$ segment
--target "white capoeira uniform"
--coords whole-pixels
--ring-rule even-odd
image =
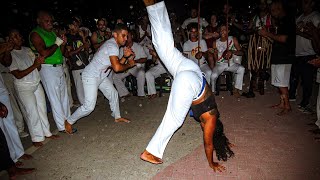
[[[14,121],[13,110],[12,110],[8,92],[5,86],[1,74],[0,77],[0,102],[4,104],[8,110],[8,114],[6,118],[0,118],[0,127],[5,135],[9,150],[11,159],[15,162],[17,162],[19,158],[23,155],[24,155],[24,149],[19,136],[17,128]]]
[[[245,69],[243,66],[237,63],[234,63],[232,59],[233,57],[229,60],[229,64],[228,66],[228,61],[223,59],[223,53],[227,48],[227,41],[223,42],[219,39],[216,41],[216,45],[218,52],[218,60],[215,67],[213,68],[211,78],[211,82],[212,90],[214,93],[216,85],[216,81],[218,77],[223,71],[227,71],[235,73],[235,82],[234,87],[239,90],[242,90],[243,80]],[[228,39],[229,46],[229,50],[235,50],[234,44],[232,36],[229,36]]]
[[[18,96],[15,90],[13,82],[13,76],[10,72],[8,68],[3,66],[4,65],[0,64],[0,72],[2,73],[2,77],[4,81],[4,83],[9,93],[9,95],[10,101],[14,116],[15,123],[18,129],[19,134],[25,132],[24,122],[24,118],[25,120],[27,116],[25,111],[23,110],[21,102],[18,100]]]
[[[159,78],[161,74],[167,73],[167,71],[163,65],[162,66],[161,62],[158,62],[158,64],[149,69],[145,74],[147,85],[148,96],[149,95],[157,94],[156,93],[155,80],[158,76]]]
[[[82,74],[82,79],[84,91],[84,95],[85,99],[83,104],[69,117],[68,116],[67,121],[71,124],[73,124],[79,119],[90,114],[94,109],[96,104],[98,89],[100,90],[109,101],[109,103],[112,113],[111,115],[116,119],[121,118],[120,113],[118,92],[115,88],[111,79],[107,77],[112,70],[111,67],[111,63],[109,57],[112,56],[119,56],[119,47],[116,42],[114,38],[111,38],[104,43],[98,50],[89,64],[85,68]]]
[[[67,92],[68,94],[69,102],[69,106],[72,107],[74,102],[72,95],[71,82],[69,70],[69,67],[66,62],[67,60],[64,56],[63,58],[63,68],[66,81]]]
[[[204,73],[206,77],[206,81],[210,84],[210,79],[212,72],[212,71],[208,65],[204,57],[202,55],[201,59],[197,60],[195,56],[199,51],[203,52],[205,52],[208,50],[206,42],[202,39],[200,41],[200,50],[199,50],[198,45],[198,41],[194,42],[190,41],[191,40],[186,41],[183,45],[183,52],[187,54],[189,59],[193,60],[194,62],[200,66],[200,70]]]
[[[20,79],[14,78],[14,83],[16,91],[25,111],[27,112],[28,118],[26,118],[27,123],[31,137],[33,142],[40,142],[45,140],[45,137],[49,137],[52,136],[50,129],[50,125],[48,121],[46,103],[44,91],[40,82],[40,76],[37,68],[30,73],[24,77]],[[12,62],[9,68],[10,71],[19,70],[24,70],[28,68],[34,64],[35,56],[31,49],[26,47],[22,47],[21,50],[12,50],[11,53],[12,58]]]
[[[120,97],[122,97],[128,95],[129,93],[128,89],[126,88],[123,80],[128,76],[131,74],[132,75],[136,77],[137,81],[137,95],[142,97],[145,96],[144,86],[145,84],[145,72],[144,63],[136,63],[136,66],[133,67],[129,69],[124,72],[116,73],[113,74],[113,80]],[[147,58],[147,55],[143,47],[137,43],[133,42],[133,44],[131,48],[132,50],[135,54],[135,56],[134,60],[137,60],[143,58]],[[120,48],[119,58],[123,57],[123,48]]]
[[[41,81],[46,93],[50,103],[53,115],[53,117],[57,126],[58,130],[61,131],[65,130],[64,123],[65,119],[69,116],[70,116],[70,106],[69,97],[67,92],[67,88],[65,74],[62,65],[52,66],[54,65],[48,64],[42,64],[41,67],[40,73]]]
[[[168,70],[173,76],[174,78],[168,103],[167,109],[162,121],[155,134],[147,146],[146,150],[157,157],[162,158],[166,145],[174,133],[183,123],[192,103],[198,96],[202,89],[203,83],[203,76],[201,71],[197,64],[182,55],[181,52],[174,47],[174,42],[167,10],[163,1],[147,7],[149,18],[151,23],[152,31],[153,43],[158,55]]]

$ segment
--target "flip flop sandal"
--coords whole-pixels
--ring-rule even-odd
[[[71,134],[73,134],[77,132],[77,129],[76,128],[72,128],[72,133],[70,133]],[[65,133],[69,134],[69,133],[68,133],[64,130],[58,132]]]

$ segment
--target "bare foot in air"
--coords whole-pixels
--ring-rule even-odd
[[[145,161],[149,162],[153,164],[162,164],[163,162],[161,159],[153,155],[147,151],[145,150],[140,156],[141,159]]]
[[[122,122],[129,123],[131,122],[127,119],[123,118],[122,118],[115,119],[115,122]]]
[[[33,146],[37,147],[38,148],[43,146],[43,143],[41,142],[32,142]]]
[[[45,138],[54,139],[60,139],[60,136],[58,135],[52,135],[48,137]]]

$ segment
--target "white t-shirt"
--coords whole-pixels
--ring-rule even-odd
[[[134,60],[137,60],[143,58],[147,58],[147,56],[145,52],[143,47],[137,43],[133,42],[133,44],[131,48],[134,53],[135,53],[135,57]],[[119,59],[123,57],[123,52],[124,48],[122,46],[120,49],[119,57],[118,55]],[[144,63],[143,62],[143,65],[141,64],[143,67]]]
[[[110,58],[108,57],[113,56],[119,56],[119,47],[114,38],[112,38],[103,43],[103,44],[94,55],[94,56],[90,63],[85,68],[83,72],[83,75],[95,77],[100,77],[101,79],[105,78],[108,74],[109,73],[105,72],[111,65]]]
[[[296,35],[296,56],[302,56],[315,55],[316,53],[313,48],[311,42],[311,40],[305,38],[299,35]],[[296,19],[296,24],[298,24],[302,22],[304,23],[311,22],[313,23],[315,27],[318,27],[320,22],[320,14],[317,12],[315,11],[306,16],[303,14]]]
[[[220,63],[225,62],[223,57],[222,57],[224,52],[227,48],[227,41],[223,42],[220,39],[216,40],[216,47],[218,51],[218,59],[217,63]],[[229,36],[228,39],[228,49],[231,50],[236,50],[235,45],[234,47],[233,36]],[[233,57],[230,59],[231,60]],[[227,60],[226,62],[228,62]]]
[[[152,48],[152,43],[151,39],[147,36],[145,36],[143,40],[139,43],[140,45],[148,48]],[[144,36],[143,35],[145,34],[145,32],[142,28],[141,25],[138,26],[139,30],[139,36],[140,38]],[[146,31],[150,36],[151,34],[151,28],[149,24],[148,23]]]
[[[193,42],[189,40],[185,42],[183,46],[183,52],[187,54],[188,54],[188,58],[192,60],[197,64],[198,64],[198,59],[196,59],[195,55],[199,52],[198,43],[198,41]],[[206,52],[208,50],[206,42],[202,39],[200,41],[200,51],[202,52]],[[206,62],[204,57],[203,56],[200,60],[200,65],[205,64]]]
[[[192,23],[198,23],[198,19],[197,17],[195,18],[189,18],[185,20],[181,26],[183,29],[186,29],[189,24]],[[208,23],[204,18],[200,18],[200,26],[205,27],[207,27],[209,24]]]
[[[5,94],[5,93],[8,94],[8,91],[5,85],[4,86],[4,81],[0,72],[0,95]]]
[[[9,68],[10,71],[19,70],[21,71],[26,69],[33,65],[35,59],[35,55],[30,48],[26,47],[22,47],[21,50],[15,50],[15,49],[11,51],[12,61],[12,62]],[[13,76],[15,86],[16,85],[34,85],[39,83],[40,81],[40,77],[39,73],[37,69],[34,69],[33,71],[24,77],[20,79],[18,79]]]

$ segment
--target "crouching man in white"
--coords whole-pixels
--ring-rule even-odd
[[[136,66],[131,68],[125,72],[114,73],[113,78],[114,83],[116,88],[118,91],[120,97],[128,96],[131,94],[125,86],[123,79],[130,75],[136,76],[137,80],[137,93],[139,97],[144,97],[145,95],[144,87],[145,83],[145,71],[144,64],[147,60],[147,56],[142,46],[135,42],[133,42],[133,36],[132,32],[128,32],[128,38],[126,44],[126,48],[131,48],[134,54],[134,55],[129,58],[131,58],[135,60]],[[124,53],[124,47],[120,48],[120,52],[119,57],[122,57]],[[124,60],[119,63],[124,64],[126,61],[126,59],[122,59]]]
[[[30,133],[32,142],[35,147],[40,147],[43,145],[42,141],[44,141],[45,137],[53,139],[60,138],[56,135],[52,135],[50,131],[50,125],[48,121],[46,103],[44,91],[40,82],[40,76],[37,68],[39,68],[44,62],[44,57],[40,57],[36,59],[34,54],[30,48],[24,47],[22,46],[23,40],[21,34],[16,30],[11,30],[9,33],[9,37],[10,41],[14,44],[14,48],[11,52],[11,56],[12,62],[9,68],[14,77],[14,85],[18,95],[20,101],[27,114],[26,120]]]
[[[242,90],[244,71],[245,73],[245,69],[242,65],[233,62],[233,55],[243,56],[243,53],[237,39],[235,37],[229,36],[228,35],[228,29],[226,25],[222,25],[220,28],[220,38],[213,43],[214,55],[214,57],[216,64],[212,71],[211,80],[212,90],[214,93],[216,85],[216,81],[218,77],[223,71],[227,71],[235,73],[235,85],[234,96],[238,98],[239,96],[240,98],[240,92],[238,92]]]
[[[113,34],[113,38],[109,39],[98,49],[89,65],[86,66],[82,74],[82,78],[84,89],[84,98],[85,96],[84,104],[75,111],[65,122],[65,128],[68,135],[73,133],[72,125],[79,119],[90,114],[94,109],[96,104],[98,89],[100,90],[109,101],[110,107],[112,112],[112,116],[115,118],[115,122],[131,122],[126,119],[121,117],[120,113],[118,92],[113,85],[112,81],[107,77],[112,69],[116,72],[124,71],[135,66],[135,60],[129,59],[127,64],[120,64],[120,62],[125,61],[128,57],[134,55],[133,51],[125,46],[123,56],[119,61],[119,46],[124,46],[127,40],[128,33],[126,25],[122,24],[117,24],[114,30]]]

